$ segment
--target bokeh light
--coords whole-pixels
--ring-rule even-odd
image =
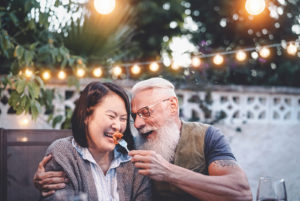
[[[47,70],[43,72],[42,75],[42,79],[46,81],[50,79],[51,78],[51,74],[49,70]]]
[[[83,68],[77,68],[76,72],[76,76],[80,78],[84,77],[84,76],[86,72]]]
[[[136,64],[132,66],[131,69],[131,73],[135,75],[137,75],[141,73],[141,67],[138,65]]]
[[[263,58],[268,58],[270,56],[271,52],[269,48],[265,47],[261,48],[259,51],[259,55]]]
[[[104,15],[111,13],[114,9],[115,7],[115,0],[94,0],[94,6],[97,12]]]
[[[246,51],[240,50],[236,53],[235,57],[237,61],[238,60],[240,62],[242,62],[246,60],[247,56],[248,55],[244,52]]]
[[[174,61],[175,62],[172,62],[171,68],[175,71],[179,70],[180,68],[180,64],[179,66],[178,62]]]
[[[94,68],[92,72],[93,76],[99,78],[103,75],[103,71],[101,67],[98,67]]]
[[[247,12],[251,15],[257,15],[261,14],[264,10],[266,6],[265,0],[246,0],[245,7]]]
[[[62,70],[61,69],[58,73],[58,79],[63,80],[66,78],[66,73]]]
[[[122,68],[119,66],[115,66],[114,68],[113,66],[112,73],[113,75],[117,77],[121,75],[122,73]]]
[[[219,65],[223,64],[224,60],[224,57],[222,55],[218,54],[213,57],[213,62],[214,64],[219,66]]]
[[[33,71],[31,69],[27,68],[26,68],[24,72],[25,77],[29,78],[33,76]]]
[[[289,43],[289,45],[287,47],[287,53],[291,55],[296,55],[296,54],[298,50],[297,46],[293,43]]]
[[[201,64],[201,59],[198,57],[194,56],[193,58],[192,56],[192,60],[191,63],[194,68],[195,66],[195,68],[200,66]]]
[[[159,70],[159,66],[157,62],[152,62],[149,67],[150,71],[155,72],[157,72]]]

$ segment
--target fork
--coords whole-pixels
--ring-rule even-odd
[[[127,142],[123,139],[122,138],[119,142],[119,143],[122,147],[126,149],[127,152],[129,152],[129,151],[127,147]]]

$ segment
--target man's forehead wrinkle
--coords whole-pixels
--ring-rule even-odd
[[[132,102],[132,111],[135,112],[140,109],[153,104],[158,101],[167,97],[167,94],[165,90],[161,88],[150,88],[142,90],[141,90],[136,93],[133,97]]]

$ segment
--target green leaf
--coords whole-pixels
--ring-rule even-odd
[[[24,54],[25,59],[24,57],[25,61],[25,65],[27,66],[31,66],[30,65],[34,56],[34,52],[32,51],[27,51],[29,50],[25,51],[25,56]]]
[[[53,128],[55,128],[56,124],[61,122],[63,118],[63,116],[61,115],[56,116],[53,120],[52,125]]]
[[[33,82],[29,82],[28,85],[28,90],[31,96],[31,98],[36,99],[39,97],[40,92],[40,88],[37,84]]]
[[[38,76],[35,77],[35,78],[38,82],[39,86],[42,88],[44,88],[44,83],[42,79]]]
[[[25,108],[26,102],[27,102],[27,98],[24,94],[24,96],[22,96],[21,101],[21,107],[24,108]]]
[[[31,104],[30,110],[31,112],[32,118],[35,120],[37,118],[39,113],[38,110],[37,106],[35,104]]]
[[[29,111],[31,103],[30,105],[30,101],[29,97],[27,102],[26,100],[26,103],[24,107],[24,108],[26,115]]]
[[[13,91],[10,95],[9,99],[8,100],[9,106],[10,104],[13,108],[17,108],[16,107],[20,101],[20,95],[15,91]]]
[[[17,57],[17,59],[21,59],[24,53],[24,48],[21,46],[17,45],[14,52],[14,57]]]
[[[24,91],[26,85],[26,81],[22,79],[18,80],[17,79],[16,86],[16,91],[20,94],[22,94]]]
[[[19,23],[18,19],[14,13],[10,12],[9,15],[10,18],[15,26],[17,27]]]

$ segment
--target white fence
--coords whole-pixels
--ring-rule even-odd
[[[185,120],[210,121],[215,119],[218,114],[223,113],[225,118],[220,120],[226,124],[239,123],[280,123],[284,124],[293,123],[300,123],[300,89],[296,88],[276,88],[254,87],[234,86],[228,87],[213,86],[210,91],[210,104],[204,101],[207,92],[197,90],[179,89],[176,91],[180,101],[181,118]],[[8,91],[5,91],[0,102],[0,127],[5,128],[51,128],[51,126],[47,121],[48,115],[40,115],[36,121],[32,121],[29,115],[17,115],[12,112],[7,102],[9,95]],[[61,114],[65,114],[66,108],[74,109],[74,101],[78,98],[79,94],[74,88],[70,88],[64,85],[53,85],[47,87],[55,89],[56,98],[53,103],[55,107],[55,115]],[[129,90],[132,84],[118,83]],[[207,116],[205,113],[202,106],[206,106]],[[55,127],[60,129],[60,124]]]

